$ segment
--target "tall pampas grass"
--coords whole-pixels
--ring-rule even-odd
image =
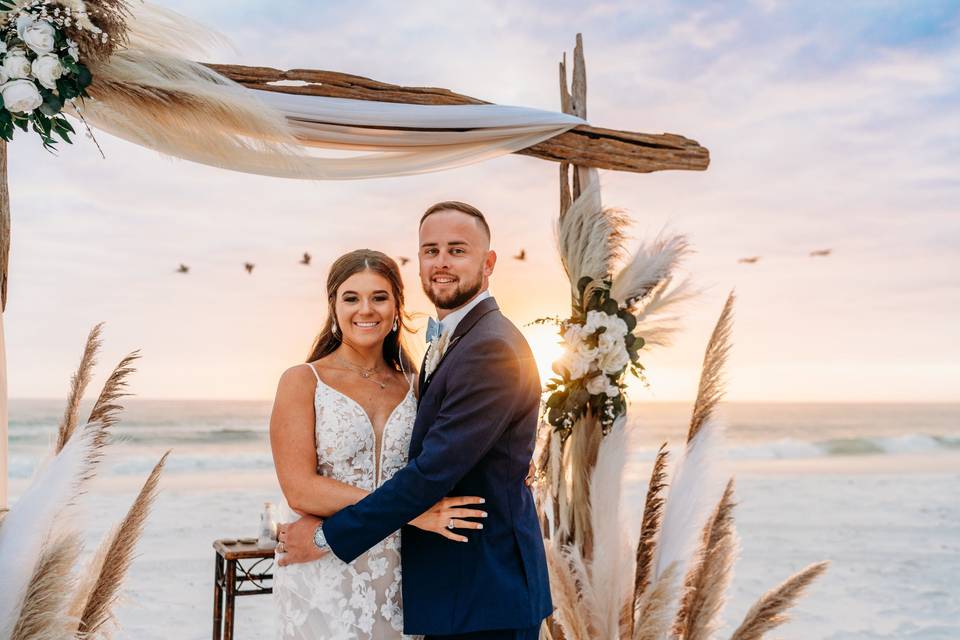
[[[79,406],[90,380],[93,368],[96,363],[96,357],[101,345],[102,322],[92,328],[87,337],[79,365],[71,380],[70,389],[64,415],[59,424],[55,452],[60,452],[75,430],[79,419]]]
[[[19,610],[19,615],[9,637],[12,640],[61,640],[72,637],[70,620],[66,613],[67,598],[75,581],[72,570],[81,550],[80,542],[73,536],[63,536],[50,543],[41,555],[33,572]]]
[[[76,433],[56,456],[38,471],[30,485],[10,510],[0,531],[0,637],[6,637],[10,630],[3,625],[13,625],[17,618],[17,612],[30,583],[36,563],[41,556],[56,523],[76,498],[84,478],[89,477],[91,457],[96,449],[96,430],[89,425]]]
[[[562,263],[570,281],[573,297],[577,296],[576,286],[584,276],[600,281],[607,276],[622,255],[628,219],[621,210],[602,207],[599,182],[592,179],[559,220],[556,230],[556,239]]]
[[[79,404],[92,372],[93,361],[100,344],[101,325],[96,325],[89,335],[79,369],[73,379],[65,417],[49,460],[40,467],[29,486],[5,517],[0,532],[0,640],[44,640],[105,637],[108,624],[113,618],[113,607],[132,558],[134,547],[142,532],[167,455],[154,468],[123,521],[107,538],[78,581],[74,571],[79,553],[77,541],[80,536],[73,523],[83,508],[80,498],[95,471],[107,444],[106,427],[114,423],[121,406],[116,402],[121,398],[138,352],[126,356],[113,371],[100,393],[91,415],[94,420],[81,426],[74,426]]]
[[[590,512],[594,543],[589,572],[597,604],[593,617],[593,625],[599,637],[615,638],[618,634],[622,608],[627,599],[629,584],[629,572],[624,571],[623,563],[629,560],[630,552],[622,516],[622,480],[627,459],[626,418],[621,417],[600,445],[595,469],[590,480]]]
[[[699,386],[686,441],[691,442],[707,421],[714,418],[716,407],[724,395],[724,368],[730,347],[730,337],[732,326],[733,305],[735,298],[732,291],[728,296],[720,316],[716,323],[704,355]]]
[[[731,636],[731,640],[758,640],[771,630],[787,621],[786,610],[793,606],[797,600],[815,579],[825,571],[830,562],[824,561],[812,564],[789,578],[781,584],[764,594],[750,609],[741,624]]]
[[[685,581],[685,594],[674,627],[674,635],[684,640],[708,640],[714,636],[721,625],[719,617],[726,600],[726,592],[732,579],[733,569],[739,548],[739,543],[733,522],[733,493],[734,481],[732,477],[728,482],[722,498],[704,528],[702,549],[698,556],[699,560],[690,571]]]
[[[107,429],[117,422],[119,413],[124,409],[118,402],[121,398],[130,395],[125,392],[129,376],[137,370],[131,366],[140,356],[139,351],[134,351],[123,358],[113,370],[104,385],[91,411],[88,422],[97,422]]]
[[[123,520],[114,532],[108,535],[104,543],[105,552],[96,556],[93,562],[99,562],[98,566],[88,568],[87,575],[96,577],[86,594],[79,591],[77,601],[85,600],[82,607],[77,606],[76,610],[81,610],[78,629],[80,633],[89,636],[98,633],[113,617],[113,609],[125,576],[131,564],[136,544],[142,534],[146,519],[156,495],[159,478],[166,460],[170,452],[168,451],[155,466]]]

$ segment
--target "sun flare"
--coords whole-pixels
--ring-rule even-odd
[[[542,384],[552,377],[556,376],[552,369],[552,364],[562,356],[563,352],[562,340],[556,327],[552,325],[533,325],[524,327],[523,332],[533,351]]]

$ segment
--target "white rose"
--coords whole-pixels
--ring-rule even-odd
[[[574,351],[567,351],[563,355],[553,366],[554,371],[561,375],[566,374],[570,380],[575,380],[581,378],[586,375],[590,368],[591,360],[583,357],[578,353]]]
[[[604,319],[606,318],[606,314],[596,310],[588,311],[586,321],[584,326],[588,333],[594,333],[602,326],[604,326]]]
[[[608,330],[601,334],[598,341],[598,346],[600,354],[605,354],[616,349],[622,349],[625,347],[624,342],[622,337],[618,337]]]
[[[22,78],[27,78],[31,73],[31,66],[30,62],[27,58],[25,52],[19,49],[14,49],[6,54],[3,63],[2,68],[7,77],[11,79]]]
[[[608,386],[608,379],[606,375],[598,374],[588,380],[585,385],[586,390],[592,395],[597,395],[605,393]]]
[[[579,347],[583,340],[587,335],[583,327],[577,324],[569,324],[562,334],[563,339],[574,348]]]
[[[35,59],[32,64],[32,72],[41,85],[51,90],[56,90],[56,80],[60,78],[63,74],[64,70],[58,58],[53,55],[43,55]]]
[[[630,358],[625,348],[620,349],[615,349],[601,356],[599,364],[601,370],[605,373],[613,375],[619,373],[630,362]]]
[[[68,48],[68,55],[75,61],[79,61],[79,47],[77,43],[71,40],[67,40]]]
[[[18,36],[22,41],[26,29],[33,25],[35,21],[34,17],[30,14],[26,13],[22,13],[17,17],[16,24],[16,28]]]
[[[1,66],[0,68],[0,85],[6,83],[9,79],[6,74],[3,70]]]
[[[609,384],[605,390],[605,394],[609,397],[613,398],[619,396],[620,392],[619,386],[613,384]]]
[[[26,28],[23,34],[22,39],[27,46],[36,53],[41,55],[52,52],[55,47],[55,28],[50,22],[42,21],[33,24]]]
[[[12,113],[27,113],[31,112],[37,108],[43,103],[43,99],[33,81],[22,79],[15,79],[4,84],[0,89],[4,103],[5,108]]]

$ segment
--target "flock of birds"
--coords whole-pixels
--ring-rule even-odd
[[[832,255],[832,248],[814,250],[809,252],[809,257],[824,257]],[[761,258],[761,256],[750,256],[748,257],[739,258],[737,262],[741,264],[756,264]],[[299,262],[300,265],[310,266],[312,259],[311,253],[304,252]],[[525,249],[521,249],[518,253],[511,257],[518,261],[525,261],[527,257]],[[190,272],[190,268],[188,265],[181,263],[176,271],[177,273],[186,274]],[[252,274],[256,265],[251,262],[245,262],[243,266],[248,274]],[[406,265],[410,262],[410,258],[398,255],[397,259],[401,267]]]
[[[831,255],[833,249],[821,249],[808,252],[809,257],[825,257]],[[738,259],[737,263],[746,264],[756,264],[761,258],[761,256],[752,256],[748,257],[745,257]]]
[[[312,259],[311,253],[304,252],[299,262],[300,265],[310,266]],[[191,268],[186,264],[180,263],[176,273],[188,274]],[[526,251],[522,248],[518,254],[513,256],[514,260],[522,261],[526,261]],[[252,274],[256,263],[244,262],[244,269],[248,274]],[[397,259],[401,267],[406,265],[410,262],[410,258],[398,255]]]

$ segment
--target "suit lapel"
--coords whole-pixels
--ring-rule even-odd
[[[491,297],[485,299],[476,305],[458,324],[445,351],[428,378],[424,376],[425,367],[421,367],[421,375],[420,398],[424,396],[427,388],[447,357],[463,336],[470,331],[483,316],[499,309],[495,299]],[[425,355],[424,366],[426,361]]]

